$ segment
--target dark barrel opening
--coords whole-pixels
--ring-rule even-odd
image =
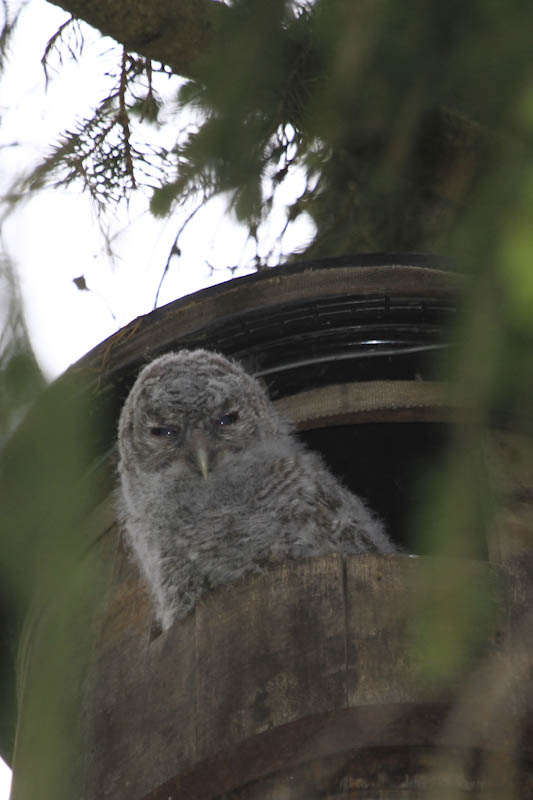
[[[382,422],[317,428],[298,434],[308,446],[320,453],[333,472],[342,479],[346,486],[366,500],[371,508],[380,514],[395,541],[407,551],[423,555],[417,543],[416,548],[411,538],[417,505],[422,502],[424,489],[423,478],[437,461],[448,440],[448,426],[442,423],[413,422],[395,423]],[[487,549],[485,545],[475,556],[480,559],[487,560]],[[449,556],[462,555],[450,552]]]

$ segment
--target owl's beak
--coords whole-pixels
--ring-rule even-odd
[[[208,473],[208,460],[206,448],[198,447],[195,451],[196,460],[203,478],[207,481]]]
[[[194,431],[191,438],[191,446],[192,454],[196,463],[200,470],[202,477],[207,481],[208,473],[208,442],[204,433],[200,431]]]

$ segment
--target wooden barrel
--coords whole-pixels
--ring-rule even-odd
[[[501,707],[488,709],[480,731],[475,719],[446,733],[453,693],[434,692],[420,684],[415,653],[410,645],[409,626],[417,575],[431,559],[378,555],[350,556],[331,555],[298,562],[286,562],[264,576],[249,578],[209,595],[188,617],[164,633],[154,635],[152,606],[136,570],[118,571],[101,632],[91,687],[91,747],[82,797],[121,800],[163,800],[223,798],[319,798],[392,797],[416,797],[428,787],[478,791],[483,784],[482,771],[471,773],[472,751],[503,755],[511,750],[514,717],[503,714]],[[509,609],[508,585],[502,568],[480,561],[456,565],[469,580],[486,588],[493,626],[485,644],[490,651],[502,640]],[[452,768],[442,769],[432,761],[436,752],[456,755]]]
[[[520,706],[530,654],[510,645],[529,592],[529,577],[508,570],[503,535],[494,537],[475,561],[404,555],[327,556],[282,564],[262,576],[249,578],[207,595],[190,615],[163,634],[156,627],[149,595],[121,544],[106,477],[103,493],[87,520],[85,539],[112,570],[97,610],[87,623],[92,635],[90,665],[78,694],[82,723],[69,792],[86,800],[270,799],[422,797],[432,789],[469,792],[519,790],[521,797],[533,796],[526,716]],[[445,445],[447,424],[458,414],[445,386],[434,380],[435,353],[450,344],[449,321],[460,312],[461,278],[422,258],[374,256],[292,266],[233,281],[173,303],[130,324],[76,365],[70,373],[81,377],[95,417],[110,405],[112,412],[96,447],[99,460],[110,462],[117,415],[140,365],[163,352],[184,347],[208,347],[236,357],[265,382],[280,410],[293,419],[302,437],[322,452],[333,468],[385,518],[393,538],[406,545],[416,475]],[[462,585],[477,587],[485,605],[486,629],[467,632],[478,647],[450,684],[434,686],[423,683],[412,624],[413,608],[427,575],[459,575]],[[14,799],[37,797],[29,763],[35,719],[23,704],[16,737]],[[43,638],[28,628],[23,674],[36,673]],[[353,455],[366,446],[364,465]],[[63,390],[59,380],[51,393]]]

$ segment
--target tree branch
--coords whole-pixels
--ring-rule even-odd
[[[84,21],[124,45],[128,51],[135,52],[168,65],[175,73],[189,77],[194,76],[194,62],[205,50],[216,31],[218,20],[230,11],[227,6],[213,0],[135,0],[50,0],[53,4],[58,5],[76,18]]]

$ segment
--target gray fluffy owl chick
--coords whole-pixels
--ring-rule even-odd
[[[252,573],[262,573],[271,563],[332,552],[354,553],[395,551],[381,524],[360,498],[347,491],[330,473],[319,456],[310,451],[291,434],[290,425],[278,415],[262,386],[238,364],[219,354],[201,350],[165,354],[142,369],[124,405],[119,422],[119,514],[139,564],[152,591],[159,621],[164,629],[191,610],[205,591]]]

